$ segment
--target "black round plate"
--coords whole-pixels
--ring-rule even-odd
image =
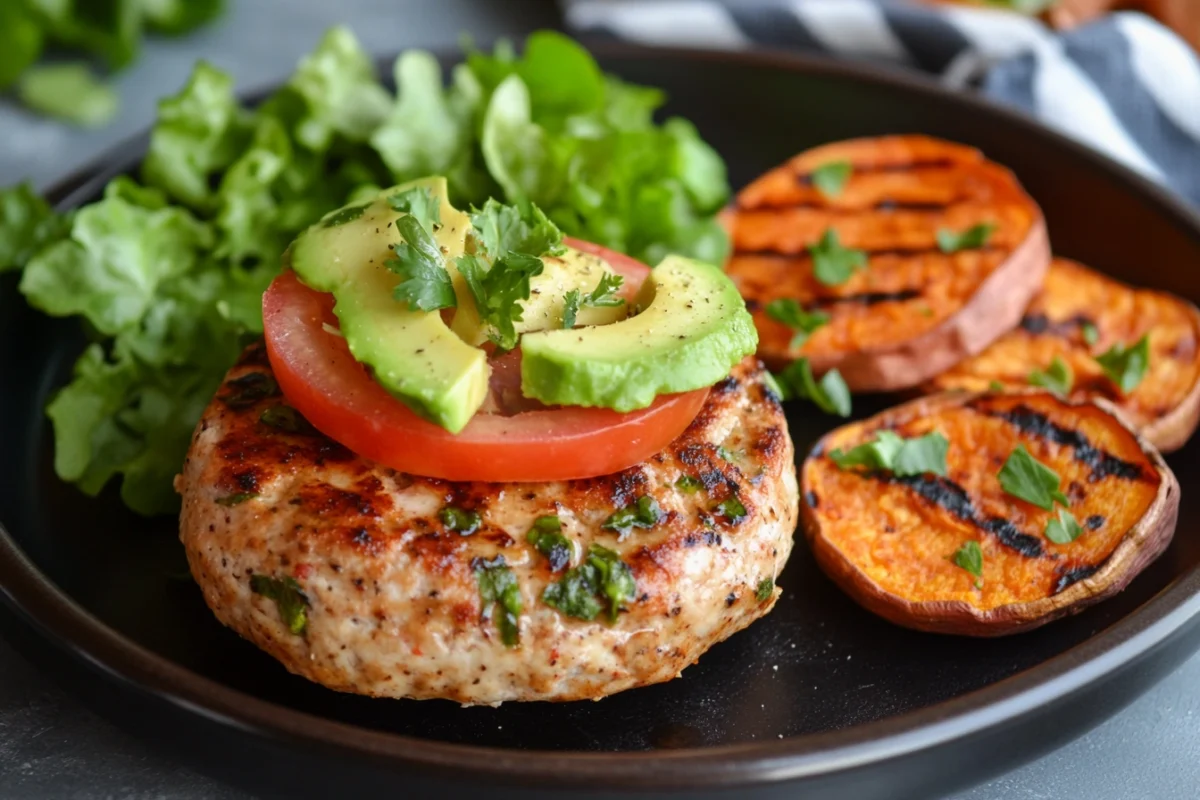
[[[4,630],[100,709],[211,770],[275,795],[404,789],[523,796],[534,792],[657,793],[670,789],[751,796],[919,797],[975,782],[1063,743],[1125,704],[1181,661],[1200,642],[1200,505],[1185,498],[1174,545],[1119,597],[1075,617],[1020,636],[985,641],[927,635],[896,628],[859,609],[824,578],[801,542],[779,582],[785,593],[771,616],[715,648],[675,682],[632,691],[597,703],[522,704],[464,709],[443,701],[387,701],[335,694],[294,676],[214,621],[194,584],[175,576],[185,567],[172,518],[141,520],[126,512],[111,493],[90,501],[53,477],[51,437],[41,411],[51,391],[65,380],[83,339],[77,327],[26,310],[9,275],[0,286],[0,429],[4,443],[0,474],[0,580],[8,610]],[[689,117],[727,159],[735,187],[808,146],[844,137],[918,131],[976,145],[1015,171],[1045,209],[1056,249],[1124,279],[1200,299],[1200,222],[1177,202],[1124,169],[1014,114],[919,81],[843,65],[765,54],[730,55],[603,46],[603,66],[627,79],[665,88],[672,112]],[[100,173],[59,189],[65,207],[95,198],[108,176],[135,167],[144,139],[110,156]],[[788,410],[799,453],[835,421],[800,403]],[[1200,471],[1200,443],[1169,459],[1185,488]],[[884,407],[887,398],[856,401],[863,415]]]

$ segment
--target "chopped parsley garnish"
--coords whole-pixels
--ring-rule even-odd
[[[1083,532],[1083,528],[1072,514],[1065,509],[1059,509],[1056,518],[1052,518],[1048,521],[1045,531],[1045,537],[1050,541],[1056,544],[1068,544],[1078,538]]]
[[[1085,343],[1090,347],[1095,345],[1099,339],[1099,331],[1096,325],[1089,321],[1084,321],[1080,323],[1081,335]]]
[[[919,437],[907,439],[890,430],[879,430],[874,440],[857,446],[846,452],[836,448],[828,455],[843,470],[855,467],[864,467],[869,470],[887,470],[900,477],[928,474],[943,476],[947,473],[946,458],[949,442],[943,435],[935,431]]]
[[[676,488],[686,494],[694,494],[703,487],[703,483],[698,479],[689,475],[681,475],[675,483]]]
[[[1065,396],[1071,392],[1074,382],[1074,374],[1069,364],[1057,355],[1045,371],[1035,370],[1030,373],[1028,381],[1031,385],[1045,388],[1057,394]]]
[[[1005,492],[1045,510],[1053,510],[1055,502],[1068,507],[1071,501],[1060,491],[1060,477],[1051,469],[1033,457],[1021,443],[1009,456],[998,475],[1001,485]]]
[[[251,576],[250,585],[252,592],[274,601],[284,623],[292,634],[301,636],[305,634],[307,626],[307,609],[310,604],[308,598],[297,581],[289,576],[282,579],[256,574]]]
[[[740,499],[736,494],[731,494],[730,496],[715,506],[712,511],[721,515],[731,524],[738,525],[748,517],[748,511]]]
[[[394,289],[394,299],[415,311],[432,311],[456,306],[456,299],[450,275],[445,265],[443,254],[430,233],[414,215],[406,215],[398,219],[394,224],[405,240],[394,248],[395,257],[387,259],[385,264],[389,270],[401,276],[402,280]]]
[[[478,558],[471,561],[479,590],[481,602],[481,618],[485,620],[494,619],[504,645],[508,647],[515,647],[519,642],[519,617],[524,607],[517,579],[501,554],[490,560]]]
[[[840,195],[853,172],[853,166],[850,161],[842,160],[825,163],[813,171],[810,176],[811,183],[827,198],[833,198]]]
[[[1002,392],[1006,391],[1006,387],[1004,383],[994,379],[989,382],[988,391],[993,392]]]
[[[613,513],[603,524],[604,529],[617,531],[619,540],[624,539],[635,527],[644,529],[651,528],[662,519],[663,513],[655,498],[649,495],[641,495],[633,504],[620,509]]]
[[[430,233],[435,232],[440,225],[440,200],[426,187],[416,187],[389,196],[386,200],[392,209],[412,216]]]
[[[760,603],[764,602],[770,598],[774,591],[774,579],[769,577],[761,579],[758,585],[755,594],[756,600]]]
[[[558,572],[567,568],[573,559],[574,547],[570,539],[563,535],[560,518],[554,515],[547,515],[536,518],[525,539],[549,560],[551,572]]]
[[[943,253],[950,254],[965,250],[982,248],[986,246],[997,227],[994,223],[980,223],[962,232],[957,232],[943,228],[939,229],[936,234],[937,243],[939,248]]]
[[[978,541],[971,540],[964,543],[952,556],[952,560],[955,565],[965,570],[976,578],[974,584],[977,589],[982,588],[983,553]]]
[[[570,329],[575,326],[579,310],[584,307],[615,307],[625,304],[624,300],[616,296],[623,283],[623,279],[621,275],[614,273],[605,273],[601,277],[595,289],[583,296],[577,288],[566,293],[564,300],[563,329]]]
[[[814,377],[808,359],[802,357],[774,376],[778,387],[782,390],[782,400],[808,399],[827,413],[848,417],[851,412],[851,396],[848,388],[837,369],[830,369],[818,382]]]
[[[581,565],[569,570],[560,581],[548,585],[542,595],[543,602],[568,616],[590,621],[607,608],[609,622],[615,622],[623,604],[636,597],[636,583],[631,571],[616,552],[599,545],[591,545]]]
[[[454,506],[445,506],[439,513],[439,518],[447,530],[457,532],[464,536],[471,535],[479,529],[482,523],[481,517],[477,512]]]
[[[231,507],[259,497],[259,494],[251,492],[240,492],[216,498],[215,502],[221,506]]]
[[[270,375],[260,372],[250,372],[238,378],[229,381],[226,385],[231,391],[220,398],[228,407],[234,410],[243,410],[252,406],[264,398],[278,395],[280,391],[278,384]]]
[[[813,259],[814,277],[821,283],[828,286],[836,286],[847,282],[857,270],[865,268],[869,262],[866,251],[846,248],[841,245],[839,235],[835,229],[828,228],[818,243],[807,248]]]
[[[1123,343],[1115,343],[1109,350],[1094,358],[1106,375],[1120,390],[1123,394],[1127,394],[1136,388],[1142,381],[1148,368],[1150,355],[1148,333],[1131,346],[1127,346]]]
[[[348,206],[337,211],[327,216],[322,222],[322,227],[328,228],[335,227],[351,222],[361,217],[367,208],[369,204],[362,204],[360,205]]]
[[[260,417],[260,422],[268,426],[288,433],[310,435],[319,433],[300,412],[290,406],[278,405],[265,408]]]
[[[801,346],[815,330],[829,323],[830,316],[820,310],[808,312],[796,300],[785,298],[771,300],[764,309],[768,317],[793,329],[795,333],[789,344],[789,348],[796,348]]]
[[[730,463],[734,463],[737,457],[736,453],[722,445],[717,447],[717,455],[723,460]]]

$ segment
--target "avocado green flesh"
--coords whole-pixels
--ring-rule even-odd
[[[356,360],[370,368],[379,384],[421,416],[455,433],[462,430],[486,398],[490,370],[485,352],[467,344],[450,330],[438,312],[411,311],[392,297],[400,277],[386,268],[385,262],[393,255],[389,247],[403,241],[393,222],[401,215],[387,204],[387,196],[417,186],[425,186],[441,199],[440,217],[442,225],[434,235],[449,262],[463,251],[471,220],[448,204],[445,180],[434,177],[385,190],[356,217],[336,210],[303,233],[291,247],[291,265],[303,282],[311,288],[333,293],[341,332]]]
[[[600,406],[626,412],[650,406],[658,395],[678,393],[711,386],[728,375],[732,366],[757,349],[757,332],[734,283],[717,267],[672,255],[655,268],[642,287],[638,301],[642,313],[612,324],[588,328],[528,333],[522,339],[522,394],[552,405]]]

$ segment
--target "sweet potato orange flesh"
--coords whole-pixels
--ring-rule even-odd
[[[1200,316],[1193,305],[1163,292],[1135,289],[1066,259],[1054,260],[1042,290],[1028,308],[1020,326],[977,355],[933,379],[926,387],[931,392],[954,389],[983,392],[995,381],[1011,389],[1028,386],[1031,372],[1046,369],[1057,357],[1069,365],[1074,375],[1073,399],[1105,398],[1114,403],[1130,423],[1162,450],[1179,448],[1194,431],[1200,398]],[[1149,333],[1151,357],[1145,378],[1126,396],[1105,374],[1094,358],[1117,343],[1132,344]],[[1097,336],[1094,344],[1087,343],[1085,329],[1093,325]]]
[[[989,635],[1027,627],[1070,610],[1069,606],[1118,590],[1165,547],[1173,530],[1177,486],[1162,460],[1107,410],[1093,404],[1069,404],[1049,392],[1006,395],[942,395],[918,400],[832,432],[819,443],[801,470],[805,531],[824,570],[865,606],[896,622],[928,630]],[[884,427],[910,438],[937,430],[949,440],[947,476],[896,477],[890,473],[840,469],[828,455],[835,448],[846,450],[871,439]],[[1057,474],[1084,533],[1071,544],[1054,544],[1043,534],[1053,514],[1005,492],[997,476],[1009,455],[1020,444]],[[979,542],[983,555],[982,582],[952,561],[955,552],[968,541]]]
[[[972,148],[919,136],[897,136],[839,142],[803,153],[744,188],[727,220],[735,250],[726,269],[748,302],[760,332],[760,356],[775,366],[806,356],[818,372],[838,366],[855,390],[888,390],[913,385],[981,348],[1016,323],[1021,307],[1036,290],[1049,259],[1040,211],[1008,171],[990,162]],[[815,279],[808,249],[832,228],[843,246],[868,251],[869,265],[839,286],[826,286]],[[829,315],[829,322],[796,347],[791,346],[794,331],[766,315],[766,305],[781,297]],[[938,249],[939,230],[961,233],[984,222],[996,226],[984,247],[945,254]],[[841,192],[829,198],[811,184],[812,171],[841,160],[853,164],[853,171]],[[921,354],[887,366],[880,363],[906,347]]]

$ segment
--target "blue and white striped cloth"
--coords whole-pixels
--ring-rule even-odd
[[[567,25],[579,34],[606,36],[644,44],[741,49],[768,47],[801,50],[913,68],[939,75],[946,84],[961,87],[977,83],[989,97],[1023,108],[1053,127],[1096,148],[1200,205],[1200,59],[1180,37],[1147,16],[1122,12],[1059,35],[1036,20],[997,10],[950,6],[937,8],[888,0],[564,0]]]

